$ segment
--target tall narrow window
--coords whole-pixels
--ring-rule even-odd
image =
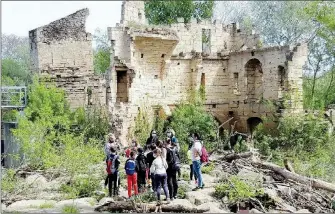
[[[210,53],[211,51],[211,30],[209,29],[202,29],[202,51],[205,53]]]

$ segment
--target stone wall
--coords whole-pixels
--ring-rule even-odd
[[[61,87],[65,89],[72,107],[77,107],[95,103],[107,104],[110,112],[112,129],[124,145],[128,143],[131,136],[130,131],[139,110],[148,107],[152,110],[159,105],[163,107],[167,114],[171,113],[172,109],[188,96],[191,90],[198,90],[200,86],[204,87],[206,96],[205,105],[206,109],[214,115],[218,121],[223,122],[231,117],[235,117],[226,128],[235,122],[237,131],[248,132],[262,118],[274,118],[285,113],[298,113],[302,111],[302,68],[307,58],[307,48],[306,44],[293,47],[259,47],[259,35],[249,32],[244,32],[239,29],[237,23],[226,26],[216,21],[212,22],[208,21],[185,23],[179,18],[179,23],[168,26],[150,26],[146,24],[143,1],[124,1],[122,5],[122,13],[121,22],[114,27],[108,28],[108,33],[111,44],[111,65],[106,78],[94,76],[93,67],[93,57],[90,34],[85,32],[85,21],[88,15],[88,9],[81,10],[71,15],[29,32],[31,47],[32,62],[35,68],[42,76],[48,74]]]
[[[198,23],[194,20],[189,23],[183,23],[183,19],[179,19],[179,23],[169,26],[154,26],[144,25],[142,21],[134,25],[134,18],[129,18],[131,25],[124,15],[120,23],[114,28],[109,28],[109,38],[114,44],[115,59],[123,63],[129,75],[132,76],[128,91],[129,101],[122,103],[123,108],[132,109],[126,120],[120,126],[120,133],[125,133],[134,125],[132,117],[136,116],[136,107],[140,106],[141,100],[146,99],[146,105],[154,107],[161,104],[169,114],[172,108],[187,97],[191,89],[198,89],[202,84],[205,88],[206,97],[205,106],[221,123],[233,116],[234,120],[227,124],[227,128],[236,121],[236,130],[248,133],[256,121],[265,117],[270,118],[275,118],[281,114],[283,110],[296,113],[302,111],[302,87],[301,83],[302,68],[307,58],[307,52],[306,45],[294,47],[271,47],[263,48],[259,47],[259,35],[252,32],[243,32],[234,24],[226,26],[216,21],[212,22],[206,21]],[[111,74],[115,80],[118,75],[117,64],[113,64],[116,70]],[[127,9],[127,3],[124,3],[122,10],[134,10],[134,5]],[[138,10],[143,9],[144,2],[137,2]],[[209,41],[203,40],[204,34],[209,31]],[[117,90],[117,82],[112,80],[113,89]],[[119,107],[120,103],[115,101],[110,104]],[[112,91],[111,96],[117,96],[117,91]],[[119,115],[119,117],[126,117],[126,115]],[[122,138],[126,141],[125,134]]]
[[[34,71],[39,73],[43,77],[50,77],[44,81],[53,81],[60,87],[64,88],[68,99],[72,108],[83,107],[84,105],[96,103],[106,104],[106,93],[104,88],[105,82],[104,78],[94,76],[93,65],[93,59],[92,38],[91,34],[85,31],[85,23],[89,13],[88,9],[83,9],[61,19],[55,21],[49,24],[30,31],[29,33],[31,58]]]

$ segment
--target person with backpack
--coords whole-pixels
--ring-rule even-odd
[[[132,189],[134,189],[135,195],[138,195],[137,178],[136,167],[135,154],[132,150],[130,153],[130,158],[126,161],[125,165],[125,169],[127,177],[127,181],[128,197],[131,198],[132,194]]]
[[[142,148],[138,148],[138,155],[136,158],[137,168],[136,166],[137,178],[137,183],[139,188],[139,192],[141,193],[144,192],[145,187],[146,183],[146,178],[147,162],[146,158],[144,154],[144,152]]]
[[[192,190],[194,191],[198,191],[196,190],[201,189],[204,187],[202,178],[201,167],[201,166],[202,146],[199,134],[197,133],[196,133],[192,136],[194,137],[194,141],[193,145],[191,149],[192,163],[194,172],[198,179],[198,185],[197,187]]]
[[[155,160],[154,153],[155,148],[156,150],[156,146],[155,144],[151,144],[150,147],[150,151],[147,155],[146,157],[148,169],[149,169],[148,175],[149,173],[149,178],[151,181],[152,186],[152,190],[155,192],[156,191],[155,186],[155,181],[153,172],[151,172],[151,169],[150,171],[153,161]]]
[[[180,168],[180,161],[179,156],[176,149],[174,149],[171,143],[170,139],[168,139],[167,142],[167,153],[166,160],[168,164],[167,174],[168,186],[170,197],[171,200],[176,199],[178,189],[177,176],[177,172]]]
[[[167,203],[170,203],[170,199],[169,192],[167,185],[167,174],[166,170],[168,169],[168,165],[166,161],[162,156],[161,150],[158,148],[153,151],[153,155],[155,158],[150,168],[150,172],[154,175],[155,185],[155,190],[157,197],[158,201],[157,205],[160,205],[160,192],[162,186],[166,197]]]
[[[178,155],[180,151],[180,146],[178,140],[175,135],[175,131],[171,128],[169,127],[166,132],[167,136],[171,141],[171,143],[175,145],[176,146],[174,146],[177,151]],[[180,180],[181,174],[181,169],[179,168],[178,172],[177,170],[178,176],[178,181]]]
[[[202,140],[201,142],[202,147],[201,154],[202,152],[200,159],[202,165],[207,164],[209,161],[209,159],[207,151],[203,142]]]
[[[108,185],[109,197],[115,196],[118,195],[118,188],[119,184],[118,179],[119,181],[118,171],[120,163],[119,158],[119,157],[116,153],[116,151],[114,147],[111,147],[111,153],[108,158],[107,163],[107,168],[106,170],[108,174]]]
[[[104,146],[105,157],[106,165],[107,168],[107,162],[111,153],[111,149],[113,146],[115,141],[115,137],[114,134],[110,133],[107,136],[107,141]],[[108,173],[105,179],[105,187],[107,186],[109,177],[108,178]]]

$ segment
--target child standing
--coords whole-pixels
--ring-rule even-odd
[[[132,150],[132,152],[130,152],[130,158],[126,161],[125,165],[125,169],[127,176],[127,181],[128,195],[129,199],[132,195],[132,189],[134,189],[135,195],[138,195],[137,178],[136,167],[135,154]]]

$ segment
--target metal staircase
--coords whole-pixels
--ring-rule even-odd
[[[1,109],[16,109],[20,111],[21,110],[26,107],[27,103],[27,87],[23,86],[1,86]]]

